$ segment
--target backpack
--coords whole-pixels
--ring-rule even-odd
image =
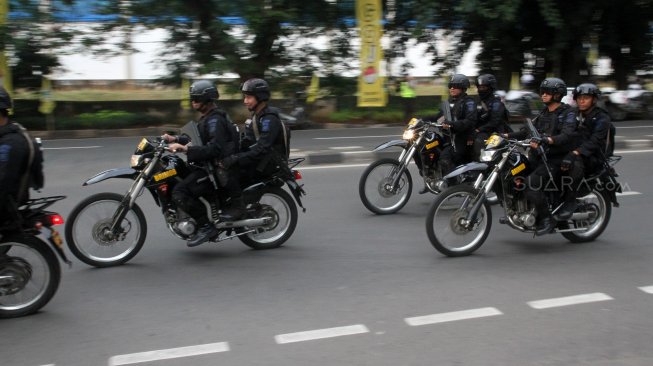
[[[274,108],[268,108],[268,111],[261,115],[259,119],[266,115],[272,115],[276,117],[280,122],[282,127],[283,139],[285,147],[285,154],[284,159],[289,159],[290,147],[291,129],[284,123],[279,114],[278,109]],[[258,129],[255,123],[254,127],[254,131],[256,135],[258,141]]]
[[[608,158],[614,155],[615,144],[615,140],[616,128],[612,122],[609,122],[609,129],[606,141],[605,158]]]
[[[27,167],[25,173],[21,178],[21,188],[20,192],[27,192],[28,187],[37,190],[38,190],[44,187],[43,156],[40,140],[33,138],[22,125],[15,123],[18,127],[19,133],[26,139],[29,152]]]

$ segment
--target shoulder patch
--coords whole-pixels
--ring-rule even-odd
[[[261,121],[261,131],[264,132],[269,132],[270,128],[270,119],[266,118]]]
[[[5,162],[9,161],[9,158],[11,147],[12,146],[4,144],[6,145],[0,145],[0,162]]]
[[[209,133],[213,133],[216,131],[217,125],[218,120],[217,117],[213,117],[209,119],[208,119],[206,123],[208,127]]]

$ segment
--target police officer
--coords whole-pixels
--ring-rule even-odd
[[[215,85],[207,80],[199,80],[192,84],[189,91],[192,108],[200,113],[198,128],[202,144],[189,144],[190,140],[185,135],[179,136],[163,135],[164,139],[171,143],[168,148],[172,152],[185,152],[189,162],[207,165],[213,165],[218,161],[235,153],[238,149],[239,139],[238,131],[226,112],[218,108],[216,102],[220,96]],[[196,169],[174,188],[172,197],[176,205],[193,217],[199,226],[198,233],[186,244],[190,247],[199,245],[218,234],[218,230],[209,220],[206,208],[198,198],[215,190],[215,177],[209,177],[209,171],[204,169]],[[236,175],[231,174],[223,188],[230,197],[235,216],[241,216],[244,211],[241,192]]]
[[[9,111],[12,107],[12,102],[11,98],[5,89],[0,86],[0,225],[4,224],[8,220],[12,220],[16,219],[17,207],[24,203],[29,197],[28,193],[29,183],[29,174],[27,170],[30,158],[30,147],[28,141],[23,134],[21,126],[9,120]],[[38,146],[34,146],[33,149],[38,149]]]
[[[540,85],[541,99],[545,106],[533,123],[540,136],[540,140],[531,140],[531,159],[534,164],[533,172],[527,177],[527,198],[534,204],[537,216],[536,235],[543,235],[551,232],[555,227],[555,221],[551,216],[544,192],[550,189],[560,192],[565,188],[562,184],[561,166],[565,157],[574,145],[577,125],[574,109],[561,101],[566,94],[566,83],[559,78],[552,77],[544,79]],[[526,127],[518,131],[504,135],[509,138],[524,139],[531,134]],[[540,145],[545,146],[546,162],[541,155]],[[577,181],[579,177],[573,176],[572,180]],[[564,197],[573,201],[573,197]],[[571,189],[564,189],[565,193]]]
[[[614,130],[610,117],[606,111],[597,106],[601,93],[598,87],[591,83],[584,83],[577,86],[572,93],[578,109],[576,117],[578,122],[578,126],[574,148],[563,157],[561,169],[581,178],[585,175],[590,174],[600,166],[606,158],[608,139],[610,135],[614,136]],[[569,191],[570,198],[557,214],[558,219],[568,219],[576,209],[575,196],[575,189]]]
[[[280,119],[278,109],[269,106],[270,90],[268,83],[264,80],[259,78],[254,78],[246,81],[241,88],[244,100],[244,104],[251,113],[251,117],[246,123],[244,136],[241,141],[241,152],[230,156],[222,160],[221,165],[227,168],[237,164],[243,173],[248,175],[247,179],[255,179],[268,176],[279,168],[281,164],[286,164],[289,152],[289,135]]]
[[[413,116],[416,97],[415,82],[413,78],[408,75],[400,84],[399,89],[401,98],[404,105],[404,122],[408,122]]]
[[[481,103],[479,107],[479,113],[475,131],[476,133],[474,143],[474,159],[478,158],[487,138],[494,133],[502,134],[507,132],[508,114],[504,104],[498,96],[493,93],[497,90],[497,81],[495,76],[491,74],[484,74],[477,77],[476,81],[476,85]]]
[[[451,144],[443,149],[440,159],[440,164],[443,175],[448,174],[458,165],[471,161],[474,128],[477,122],[477,104],[472,97],[468,96],[466,92],[470,85],[468,77],[462,74],[453,74],[448,82],[449,96],[448,101],[451,107],[451,111],[452,121],[445,120],[442,127],[451,131],[453,137]],[[427,120],[437,120],[444,116],[442,111],[434,116],[423,117]]]

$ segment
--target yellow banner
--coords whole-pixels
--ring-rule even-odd
[[[11,71],[6,58],[4,49],[0,49],[0,78],[1,84],[9,94],[12,94],[13,90]],[[4,27],[6,25],[8,12],[9,12],[9,0],[0,0],[0,27]]]
[[[359,29],[361,41],[360,62],[361,60],[361,71],[358,82],[358,107],[384,107],[387,103],[387,95],[384,85],[384,79],[380,74],[380,63],[383,58],[383,51],[381,47],[382,25],[381,27],[382,12],[381,0],[356,0],[356,13]]]
[[[44,76],[42,79],[41,93],[39,111],[43,114],[50,114],[54,111],[56,104],[53,97],[52,92],[52,84],[50,79]]]
[[[314,103],[317,98],[317,97],[319,90],[319,77],[314,72],[308,89],[308,90],[306,103],[310,104]]]

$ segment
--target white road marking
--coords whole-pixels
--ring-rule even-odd
[[[653,126],[616,126],[617,129],[628,129],[645,128],[653,128]]]
[[[647,143],[651,141],[650,139],[627,139],[623,141],[630,142],[640,142]]]
[[[361,146],[344,146],[340,147],[329,147],[329,149],[336,150],[347,150],[360,149],[364,148]]]
[[[615,150],[615,155],[625,154],[642,153],[648,153],[653,152],[653,149],[644,149],[640,150]]]
[[[643,194],[641,192],[633,191],[625,191],[627,192],[617,193],[615,194],[618,196],[628,196],[635,195],[639,195]]]
[[[408,318],[404,319],[407,324],[411,326],[417,326],[440,323],[447,322],[470,319],[493,316],[504,314],[499,309],[491,307],[467,310],[421,316]]]
[[[43,148],[43,150],[59,150],[78,149],[90,149],[101,148],[104,146],[81,146],[79,147],[57,147]]]
[[[602,293],[593,293],[589,294],[584,294],[565,297],[556,298],[531,301],[526,304],[535,309],[543,309],[587,303],[611,300],[613,300],[613,298],[606,294]]]
[[[653,286],[646,286],[644,287],[639,287],[640,290],[647,293],[652,294],[653,294]]]
[[[227,342],[218,342],[220,343],[215,343],[167,349],[144,352],[113,356],[109,360],[109,366],[129,365],[139,363],[186,357],[213,353],[226,352],[230,350],[229,346]]]
[[[276,343],[283,344],[328,338],[366,333],[370,332],[366,326],[359,324],[360,325],[355,325],[306,331],[300,332],[283,334],[274,336]]]
[[[402,135],[380,135],[378,136],[353,136],[333,137],[322,137],[314,138],[312,139],[323,140],[328,140],[347,139],[355,139],[376,138],[381,138],[394,137],[398,138]]]
[[[297,168],[300,172],[306,170],[330,169],[344,168],[365,167],[369,165],[369,163],[364,163],[366,164],[353,164],[331,165],[320,165],[301,167]]]

